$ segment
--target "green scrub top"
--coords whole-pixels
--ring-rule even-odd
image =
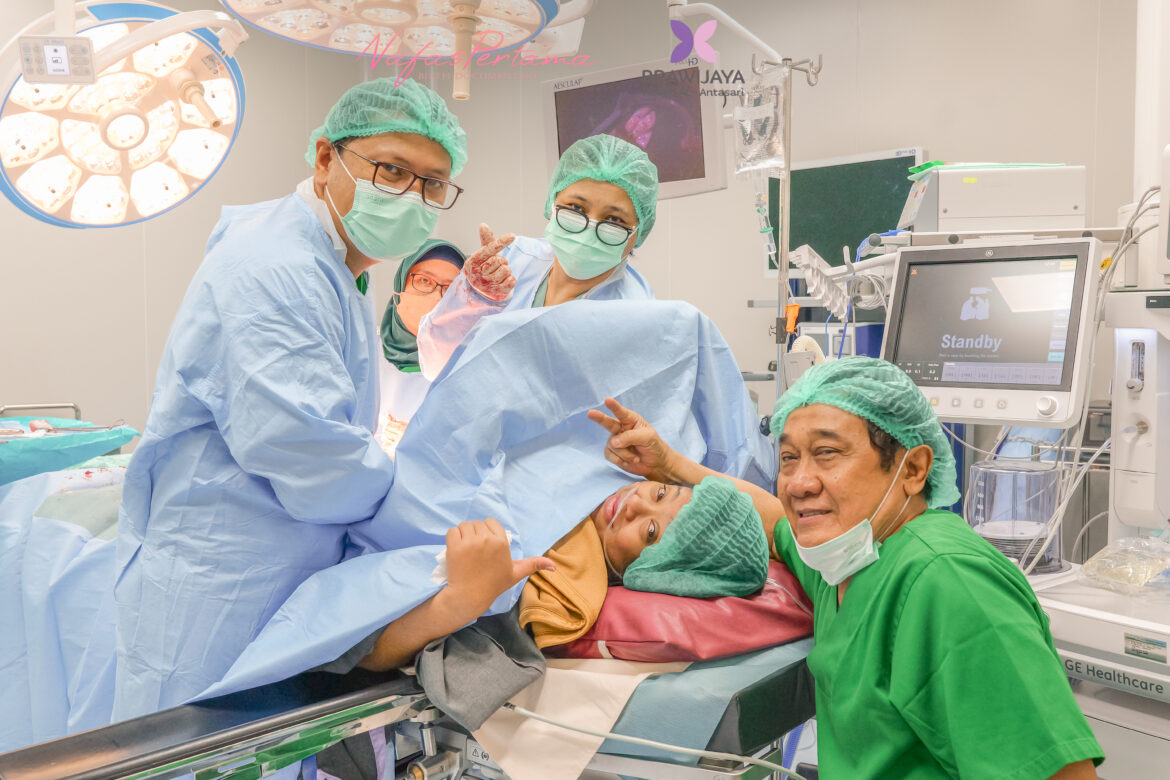
[[[537,288],[532,305],[532,308],[540,308],[544,307],[547,295],[547,291],[549,280],[549,274],[546,274]]]
[[[546,274],[535,292],[531,308],[540,308],[544,307],[546,302],[548,285],[551,272]],[[580,295],[576,296],[575,300],[579,300],[583,299],[587,293],[583,293]]]
[[[1099,765],[1104,754],[1076,702],[1052,642],[1047,619],[1023,573],[953,513],[933,509],[910,521],[881,545],[879,560],[852,576],[839,609],[836,589],[799,558],[787,520],[775,526],[775,547],[813,600],[815,646],[807,658],[814,677],[821,777],[832,780],[956,778],[1010,780],[1046,779],[1068,764],[1090,758]]]

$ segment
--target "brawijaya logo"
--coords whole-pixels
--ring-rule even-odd
[[[699,25],[694,31],[685,23],[679,20],[671,20],[670,25],[675,36],[679,41],[672,53],[670,59],[671,63],[679,63],[688,58],[693,52],[706,62],[715,63],[717,59],[717,54],[708,42],[717,27],[717,20],[709,20]]]

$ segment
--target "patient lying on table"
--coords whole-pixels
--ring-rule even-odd
[[[726,479],[711,476],[693,488],[644,480],[614,493],[542,557],[513,561],[504,529],[494,519],[464,523],[447,533],[448,585],[436,595],[388,625],[360,666],[377,671],[406,665],[424,645],[477,619],[499,595],[528,576],[520,602],[519,618],[541,648],[568,643],[584,635],[596,621],[611,582],[637,590],[691,597],[746,596],[762,588],[768,574],[769,548],[759,516],[749,498]]]
[[[620,584],[631,590],[700,598],[749,595],[761,589],[768,575],[769,550],[759,517],[749,498],[726,479],[711,477],[693,488],[644,480],[610,496],[595,511],[547,552],[557,569],[538,572],[528,579],[520,598],[520,623],[529,629],[540,649],[566,644],[586,634],[598,618],[610,584]]]

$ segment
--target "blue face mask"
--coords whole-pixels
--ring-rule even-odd
[[[361,253],[374,260],[400,259],[416,251],[433,232],[438,220],[438,213],[426,204],[420,195],[413,190],[401,195],[394,195],[380,191],[369,180],[356,180],[339,157],[338,163],[355,184],[353,202],[349,211],[340,218],[348,238]],[[326,196],[336,212],[337,208],[326,187]]]
[[[799,556],[805,564],[819,572],[829,586],[836,585],[878,560],[881,541],[874,542],[871,519],[881,509],[896,483],[909,452],[908,448],[886,493],[870,516],[838,536],[813,547],[803,547],[793,538]],[[912,497],[908,495],[905,503],[890,525],[892,529]]]
[[[585,280],[594,278],[616,267],[623,260],[626,243],[615,246],[604,244],[598,237],[592,220],[583,232],[573,233],[567,231],[559,225],[554,214],[546,227],[544,233],[554,251],[557,260],[567,275],[576,280]]]

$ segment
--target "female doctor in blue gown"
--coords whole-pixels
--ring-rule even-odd
[[[438,94],[414,82],[379,79],[346,91],[311,138],[306,156],[314,173],[285,198],[224,210],[175,319],[161,361],[145,432],[128,470],[119,520],[115,721],[187,702],[220,678],[299,583],[343,558],[347,524],[370,518],[380,506],[392,481],[393,464],[373,438],[382,347],[366,291],[367,269],[381,260],[398,260],[416,250],[432,232],[439,211],[452,205],[460,190],[449,182],[466,163],[466,136]]]
[[[613,136],[601,134],[581,139],[566,149],[553,172],[543,214],[548,221],[543,238],[506,236],[495,238],[487,225],[480,225],[482,247],[467,259],[462,271],[435,309],[422,319],[418,333],[419,355],[422,371],[429,379],[437,376],[456,347],[481,318],[498,312],[555,305],[576,299],[609,300],[654,298],[650,285],[629,263],[630,252],[645,241],[654,226],[658,188],[658,170],[641,148]]]

